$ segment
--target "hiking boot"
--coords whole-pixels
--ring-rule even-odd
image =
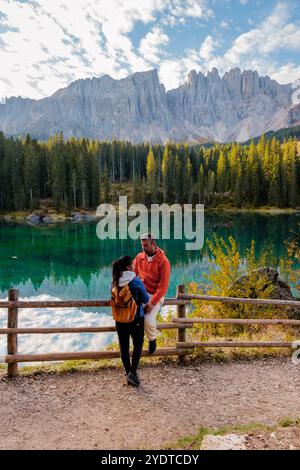
[[[127,376],[127,381],[128,379],[128,377],[130,373],[130,377],[134,377],[135,382],[139,385],[140,385],[140,379],[137,372],[136,373],[131,371]]]
[[[156,341],[156,339],[152,341],[149,341],[149,343],[148,350],[149,354],[153,354],[156,350],[157,346]]]
[[[132,373],[133,372],[129,372],[129,374],[127,376],[127,381],[128,385],[133,385],[131,386],[137,387],[141,384],[140,383],[139,379],[137,375]]]
[[[135,376],[136,382],[137,380],[138,385],[140,385],[140,379],[137,373],[133,373],[133,372],[131,373]]]

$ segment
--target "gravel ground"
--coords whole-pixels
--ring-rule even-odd
[[[259,432],[259,431],[249,434],[246,439],[246,445],[247,449],[254,450],[268,450],[272,449],[279,450],[300,450],[300,426],[290,426],[286,428],[280,428],[273,432]]]
[[[268,359],[215,363],[206,363],[182,367],[174,365],[156,365],[144,367],[141,371],[142,386],[137,390],[125,385],[122,369],[106,369],[89,372],[22,376],[9,382],[4,375],[0,375],[0,419],[2,431],[0,449],[155,449],[163,447],[185,435],[195,434],[200,426],[219,428],[226,425],[248,424],[252,422],[273,425],[280,419],[288,416],[295,419],[300,416],[300,367],[292,364],[289,358]],[[254,433],[252,442],[264,446],[263,440]]]

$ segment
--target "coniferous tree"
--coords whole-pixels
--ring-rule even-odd
[[[187,157],[183,178],[183,182],[184,186],[183,191],[183,202],[186,203],[191,203],[193,186],[192,171],[192,165],[191,161],[189,157]]]
[[[108,173],[108,169],[106,165],[104,171],[103,188],[103,192],[102,203],[110,203],[111,201],[111,188],[110,177]]]
[[[260,164],[257,149],[255,145],[253,139],[248,149],[247,171],[249,184],[247,186],[248,192],[247,197],[252,203],[255,207],[258,206],[261,200],[261,177]]]
[[[150,148],[147,158],[147,185],[149,189],[150,197],[150,198],[152,202],[156,202],[157,196],[157,186],[156,167],[156,163],[154,155],[152,148]]]
[[[249,146],[235,143],[222,145],[216,144],[210,147],[176,144],[169,142],[164,146],[157,144],[150,147],[148,143],[136,144],[114,140],[102,142],[86,139],[77,139],[73,137],[65,141],[62,134],[55,135],[46,142],[39,142],[29,136],[24,139],[8,139],[0,132],[0,211],[34,209],[44,204],[44,200],[49,200],[57,209],[94,208],[98,205],[100,198],[110,200],[113,192],[117,201],[119,187],[114,183],[122,183],[122,192],[125,185],[133,182],[133,199],[137,202],[143,200],[147,202],[158,201],[186,203],[193,201],[203,202],[207,205],[229,200],[239,207],[246,206],[274,205],[280,207],[300,207],[300,159],[295,140],[291,139],[282,143],[274,137],[271,141],[262,136],[257,144],[251,142]],[[150,192],[149,198],[141,193],[145,190]]]
[[[172,180],[172,152],[169,144],[166,144],[163,155],[161,173],[162,171],[162,184],[163,198],[164,202],[169,202],[172,198],[173,181]]]
[[[197,183],[198,195],[198,200],[199,204],[203,204],[204,202],[204,195],[205,183],[204,168],[202,163],[201,162],[199,170]]]
[[[208,205],[214,198],[215,187],[216,183],[215,172],[209,169],[207,183],[205,193],[205,200]]]
[[[178,203],[182,203],[183,199],[183,167],[182,162],[178,154],[179,153],[176,153],[175,160],[175,202]]]
[[[271,152],[270,179],[270,183],[268,196],[268,202],[269,204],[277,207],[281,207],[282,203],[282,177],[281,170],[282,162],[281,164],[282,156],[281,145],[276,139],[272,139],[270,151]]]
[[[223,151],[222,150],[218,159],[217,168],[217,188],[218,192],[222,192],[221,193],[226,191],[227,171],[226,157]]]

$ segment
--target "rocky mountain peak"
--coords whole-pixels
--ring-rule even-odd
[[[185,83],[177,88],[167,92],[161,83],[156,69],[135,73],[128,77],[117,80],[107,75],[72,82],[68,87],[59,90],[50,97],[39,100],[32,100],[20,98],[10,98],[0,105],[0,128],[7,135],[20,136],[29,133],[36,138],[44,139],[55,133],[63,132],[66,137],[73,136],[78,137],[85,136],[102,140],[116,138],[137,142],[146,141],[155,142],[164,142],[170,139],[177,141],[197,141],[205,138],[218,141],[239,140],[247,140],[269,130],[287,126],[292,122],[299,122],[299,107],[293,106],[291,101],[292,89],[291,85],[281,85],[267,76],[262,77],[254,70],[245,70],[235,67],[226,72],[221,79],[218,69],[214,67],[205,74],[201,71],[191,70]]]
[[[191,85],[197,81],[197,72],[194,70],[192,70],[188,75],[187,83],[190,85]]]

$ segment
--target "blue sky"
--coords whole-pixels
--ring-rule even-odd
[[[282,83],[287,83],[300,78],[300,6],[298,0],[96,0],[0,0],[0,99],[14,95],[38,99],[49,95],[77,79],[108,74],[115,78],[122,78],[132,73],[157,68],[161,81],[168,90],[183,83],[192,69],[205,72],[216,66],[221,75],[236,65],[242,69],[255,69],[262,75],[268,75]]]

